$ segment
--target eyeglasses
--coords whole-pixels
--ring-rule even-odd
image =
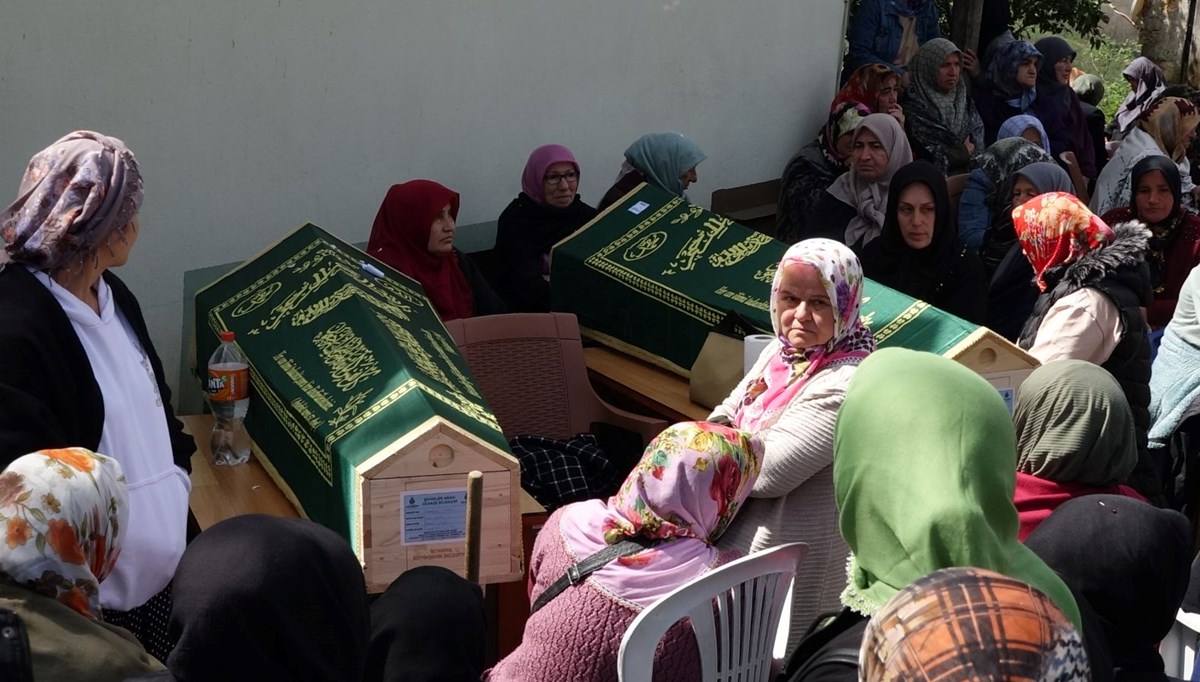
[[[578,173],[572,171],[571,172],[552,174],[548,174],[544,176],[544,182],[546,185],[555,186],[564,180],[569,184],[577,181],[579,177]]]

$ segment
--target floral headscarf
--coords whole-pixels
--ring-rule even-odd
[[[646,606],[725,559],[714,546],[748,496],[760,471],[763,444],[756,436],[711,422],[685,422],[668,427],[650,443],[641,459],[614,496],[605,501],[593,500],[572,504],[564,508],[559,530],[578,561],[608,546],[636,536],[666,540],[655,547],[612,562],[590,577],[615,595]]]
[[[1179,162],[1185,158],[1190,134],[1200,123],[1200,112],[1193,103],[1181,97],[1165,97],[1149,105],[1138,120],[1137,126],[1153,138],[1159,149],[1173,160]]]
[[[1029,584],[991,571],[975,568],[946,568],[918,579],[894,596],[868,623],[860,652],[860,679],[876,682],[925,679],[997,679],[1073,681],[1090,679],[1090,666],[1079,632],[1047,595]]]
[[[1113,230],[1073,195],[1063,192],[1053,192],[1040,195],[1013,210],[1012,215],[1014,227],[1024,253],[1036,272],[1038,286],[1041,291],[1046,291],[1048,287],[1045,277],[1048,270],[1071,263],[1096,248],[1112,242],[1115,237]]]
[[[1019,66],[1030,57],[1035,57],[1039,66],[1043,56],[1032,43],[1021,40],[1013,40],[1002,45],[995,53],[989,67],[989,75],[996,89],[1004,95],[1007,103],[1022,112],[1026,111],[1036,99],[1036,85],[1026,88],[1016,82],[1016,73]]]
[[[770,312],[773,329],[779,343],[777,350],[760,377],[749,382],[734,423],[740,428],[756,432],[774,423],[803,385],[813,376],[822,370],[839,364],[856,363],[875,349],[875,338],[860,319],[863,279],[861,263],[856,255],[845,245],[830,239],[810,239],[801,241],[788,249],[776,270],[770,294]],[[832,339],[823,345],[807,348],[797,348],[788,341],[785,332],[780,326],[777,299],[785,268],[795,264],[810,265],[818,271],[830,302],[837,312]]]
[[[895,80],[898,86],[901,76],[891,68],[883,64],[875,63],[868,63],[856,69],[834,98],[834,106],[850,102],[856,102],[864,105],[869,109],[868,113],[888,113],[876,110],[877,96],[878,92],[888,80]]]
[[[0,214],[0,234],[6,247],[0,254],[0,264],[11,261],[25,264],[40,270],[54,272],[91,253],[108,239],[114,231],[124,229],[135,217],[143,199],[142,179],[133,155],[121,140],[90,131],[75,131],[32,157],[21,182],[17,199]]]
[[[79,448],[41,450],[16,459],[0,475],[0,518],[4,531],[4,541],[0,545],[0,572],[6,580],[46,597],[53,598],[86,617],[98,618],[101,612],[99,598],[100,584],[111,572],[118,558],[127,520],[127,496],[123,472],[116,460]]]
[[[853,132],[865,117],[871,113],[867,105],[857,101],[847,101],[839,103],[835,103],[831,109],[829,119],[818,135],[817,142],[822,154],[828,162],[840,168],[844,168],[846,157],[839,154],[836,148],[838,139],[845,135]]]

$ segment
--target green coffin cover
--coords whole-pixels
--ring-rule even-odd
[[[788,245],[689,203],[658,188],[644,184],[553,248],[551,273],[553,310],[574,313],[591,336],[686,376],[709,332],[731,309],[765,332],[770,333],[769,297],[772,278]],[[980,328],[896,291],[868,280],[865,285],[862,315],[881,347],[896,346],[944,354]]]
[[[218,331],[233,330],[251,370],[251,402],[246,422],[249,433],[309,517],[356,541],[351,524],[355,467],[436,414],[506,453],[510,451],[494,416],[479,393],[453,341],[418,284],[312,224],[306,224],[196,294],[197,357],[203,364],[219,344]]]

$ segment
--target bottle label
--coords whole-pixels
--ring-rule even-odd
[[[249,397],[249,372],[248,367],[242,366],[236,369],[210,368],[207,387],[207,392],[210,400],[219,402],[241,400]]]

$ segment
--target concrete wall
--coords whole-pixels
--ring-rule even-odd
[[[572,147],[582,164],[582,194],[593,204],[613,181],[627,144],[643,132],[674,129],[687,133],[708,153],[691,196],[705,205],[712,190],[777,177],[791,154],[816,133],[835,88],[845,5],[840,0],[608,0],[471,2],[466,0],[232,0],[105,3],[7,2],[0,23],[0,204],[10,200],[29,156],[72,129],[91,128],[125,139],[138,157],[147,183],[141,235],[131,261],[120,273],[140,298],[169,378],[177,377],[183,271],[247,258],[295,226],[310,220],[350,241],[364,241],[387,186],[416,176],[435,179],[462,193],[461,224],[494,219],[516,192],[526,156],[539,143],[560,142]]]

